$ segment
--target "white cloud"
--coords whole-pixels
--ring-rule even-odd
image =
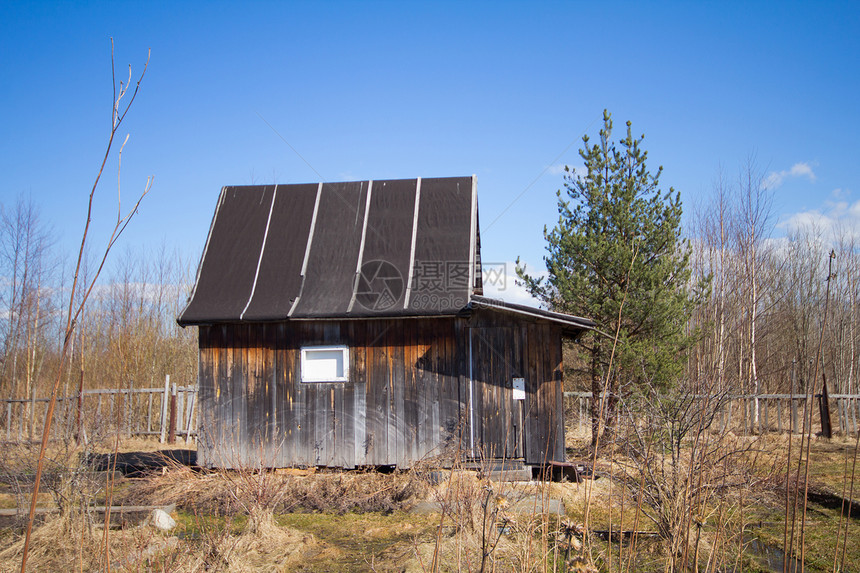
[[[820,210],[816,209],[796,213],[788,218],[781,226],[791,231],[796,230],[813,228],[820,229],[824,228],[828,229],[832,227],[834,222],[833,218],[827,215]]]
[[[799,212],[790,216],[782,222],[778,226],[789,231],[815,231],[833,242],[840,236],[854,236],[860,238],[860,200],[851,203],[844,201],[826,201],[822,207]],[[839,196],[848,196],[847,192],[839,192]]]
[[[525,287],[516,284],[517,279],[515,262],[511,261],[498,263],[483,262],[483,278],[484,296],[498,299],[508,302],[536,307],[540,306],[540,302],[529,294]],[[529,265],[529,273],[538,276],[546,276],[546,271],[537,272]]]
[[[765,178],[764,187],[768,189],[775,189],[782,185],[786,178],[806,177],[811,181],[816,181],[816,176],[810,164],[805,162],[800,162],[795,164],[789,169],[776,172],[772,172]]]
[[[804,176],[808,177],[812,181],[814,181],[816,177],[810,165],[806,163],[800,162],[802,163],[797,163],[790,168],[789,174],[793,177],[799,177]]]

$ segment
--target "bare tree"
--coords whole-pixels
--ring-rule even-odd
[[[757,346],[758,326],[762,298],[760,270],[765,263],[768,253],[765,241],[770,235],[773,225],[773,216],[772,195],[755,163],[754,158],[749,158],[743,168],[739,177],[739,197],[737,218],[735,224],[736,240],[742,263],[745,324],[747,343],[748,366],[744,369],[742,360],[738,367],[744,370],[742,378],[746,378],[748,387],[754,396],[753,426],[759,428],[759,397],[760,389],[758,370]]]
[[[21,195],[12,207],[0,209],[0,267],[4,276],[8,277],[2,298],[6,310],[3,325],[3,353],[0,371],[0,382],[10,399],[30,398],[29,411],[21,414],[29,421],[29,430],[32,438],[34,413],[32,409],[36,383],[47,349],[47,330],[53,315],[52,299],[49,288],[53,267],[50,258],[51,237],[30,197]]]
[[[138,92],[149,61],[149,56],[142,72],[138,78],[131,93],[132,75],[130,65],[127,81],[117,83],[113,72],[114,83],[113,88],[114,95],[111,113],[111,129],[105,152],[89,195],[86,218],[69,297],[63,343],[59,363],[59,370],[54,382],[46,415],[33,490],[24,546],[22,553],[21,572],[25,573],[30,541],[41,477],[58,391],[62,378],[62,366],[68,355],[77,322],[113,247],[137,211],[140,203],[151,187],[152,179],[148,179],[142,192],[129,210],[124,213],[122,209],[119,175],[121,168],[122,149],[128,139],[128,135],[121,145],[117,155],[118,182],[117,217],[104,249],[100,262],[89,284],[85,285],[81,297],[76,296],[82,263],[87,245],[96,193],[103,172],[111,155],[115,138],[122,123],[135,99]],[[114,69],[113,47],[112,42],[111,59],[112,73]],[[122,101],[129,95],[127,102]]]
[[[831,355],[829,362],[833,364],[833,379],[837,383],[836,391],[842,393],[852,393],[857,391],[855,378],[858,370],[858,323],[860,323],[860,254],[858,254],[858,239],[857,230],[841,225],[836,228],[835,245],[837,269],[835,283],[834,311],[831,322],[831,332],[832,342],[830,351]]]
[[[732,261],[732,244],[730,230],[732,224],[731,191],[721,170],[714,184],[711,202],[696,212],[695,221],[695,232],[697,237],[692,243],[695,248],[694,261],[696,265],[696,274],[699,279],[711,278],[711,294],[699,307],[690,328],[699,328],[702,335],[694,353],[694,362],[688,370],[688,379],[707,379],[715,382],[715,388],[722,392],[727,391],[726,368],[728,354],[729,310],[731,294],[734,290],[732,283],[733,274],[729,268]]]

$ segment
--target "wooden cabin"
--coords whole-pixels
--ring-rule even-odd
[[[456,460],[510,460],[533,466],[564,460],[562,359],[561,336],[576,337],[594,324],[585,319],[483,297],[475,177],[314,184],[226,187],[221,191],[191,297],[177,322],[199,327],[199,420],[198,459],[202,465],[222,467],[396,466],[404,469],[424,459],[446,465]]]

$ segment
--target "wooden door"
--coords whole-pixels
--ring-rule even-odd
[[[470,349],[471,408],[470,413],[472,437],[474,444],[474,456],[483,459],[512,459],[523,458],[523,400],[515,400],[513,396],[513,378],[525,376],[523,365],[523,331],[518,327],[495,326],[491,327],[474,327],[469,329]]]

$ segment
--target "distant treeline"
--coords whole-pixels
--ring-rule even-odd
[[[708,204],[691,215],[687,235],[693,249],[694,279],[711,275],[710,295],[694,314],[689,329],[700,333],[700,341],[689,350],[687,380],[708,380],[708,385],[738,393],[806,392],[820,340],[821,360],[816,392],[825,377],[832,393],[856,393],[860,358],[860,228],[830,224],[796,227],[776,239],[776,216],[767,182],[748,166],[734,184],[718,181]],[[165,246],[156,251],[120,250],[112,254],[112,272],[103,274],[74,333],[73,352],[64,366],[61,394],[73,394],[79,388],[157,387],[168,373],[180,385],[196,380],[196,329],[180,329],[175,322],[192,286],[196,259],[187,261]],[[61,258],[50,231],[51,223],[42,219],[32,199],[23,198],[0,206],[0,392],[4,398],[46,397],[57,373],[71,272]],[[571,360],[568,371],[573,374],[568,388],[578,387],[576,360]],[[824,310],[830,290],[826,324]]]
[[[60,395],[73,395],[82,384],[84,388],[158,387],[167,373],[180,385],[196,381],[196,329],[180,329],[174,321],[191,288],[194,265],[166,247],[153,251],[121,249],[112,254],[112,272],[102,274],[74,331],[70,358],[63,367]],[[0,395],[7,400],[48,396],[59,366],[72,272],[56,246],[49,222],[41,219],[37,205],[29,198],[19,198],[15,203],[0,204],[0,350]],[[83,279],[94,271],[85,266]]]

